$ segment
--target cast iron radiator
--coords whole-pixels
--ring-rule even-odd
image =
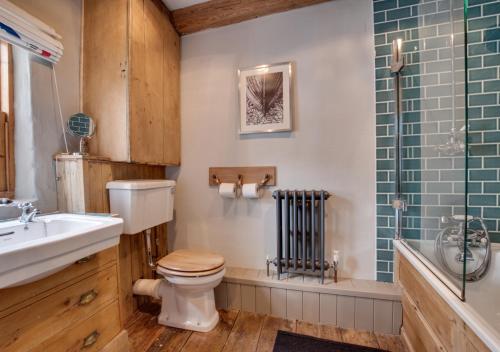
[[[330,269],[330,265],[325,259],[325,202],[331,195],[325,191],[300,191],[276,190],[273,194],[276,204],[277,234],[277,256],[272,262],[277,268],[277,275],[278,281],[283,273],[293,273],[319,276],[323,284],[326,270]]]

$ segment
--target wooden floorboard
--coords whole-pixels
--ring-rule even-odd
[[[135,313],[132,318],[125,327],[129,334],[130,350],[133,351],[147,351],[151,344],[165,331],[165,327],[157,323],[157,311],[152,311],[144,312],[140,311]]]
[[[354,344],[364,346],[376,348],[380,348],[379,344],[375,335],[373,332],[365,331],[360,331],[352,329],[342,329],[342,341],[346,343]]]
[[[296,332],[300,334],[317,337],[321,336],[320,335],[319,325],[313,323],[301,321],[297,321],[297,328]]]
[[[277,334],[278,330],[296,332],[296,320],[290,320],[274,317],[269,316],[265,316],[261,331],[259,338],[257,347],[256,352],[272,352]]]
[[[341,342],[343,341],[342,336],[342,329],[339,328],[334,326],[321,324],[319,326],[319,337],[324,339]]]
[[[239,311],[237,310],[220,310],[220,321],[215,329],[207,333],[193,332],[189,339],[183,348],[181,352],[197,352],[201,351],[214,352],[218,352],[222,350],[236,321]]]
[[[192,333],[191,331],[174,328],[166,327],[164,332],[154,341],[147,351],[148,352],[180,352],[187,342]]]
[[[248,352],[253,352],[256,350],[258,342],[265,316],[259,314],[247,312],[240,312],[227,341],[222,351],[225,352],[233,351]]]
[[[382,334],[365,331],[359,331],[351,329],[344,329],[333,326],[285,319],[235,310],[220,310],[221,320],[215,329],[208,333],[202,333],[167,327],[158,324],[156,319],[160,308],[155,306],[136,312],[126,326],[129,335],[130,345],[130,352],[191,352],[198,351],[221,352],[237,351],[268,352],[272,351],[278,330],[289,331],[330,340],[378,348],[393,352],[405,352],[400,336]]]
[[[395,352],[404,352],[405,350],[401,339],[400,336],[383,334],[376,334],[376,337],[378,342],[381,349],[390,351]]]

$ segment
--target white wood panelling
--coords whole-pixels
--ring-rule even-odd
[[[374,325],[374,304],[373,299],[356,297],[355,300],[355,329],[373,331]]]
[[[227,283],[223,282],[215,288],[215,293],[214,291],[215,297],[215,303],[217,308],[220,309],[226,309],[228,308],[227,291]]]
[[[256,293],[255,286],[245,285],[241,285],[241,309],[244,311],[251,312],[255,312],[256,308],[255,306],[256,302]]]
[[[302,296],[302,291],[292,290],[286,290],[286,310],[288,319],[295,319],[302,320],[302,311],[303,307]]]
[[[399,336],[402,323],[402,306],[401,302],[392,301],[393,306],[393,310],[392,308],[393,316],[393,328],[392,333]]]
[[[374,331],[379,332],[391,334],[393,333],[393,302],[386,300],[374,300]]]
[[[355,318],[355,297],[347,296],[337,296],[337,326],[344,328],[354,328],[355,324],[354,320]]]
[[[286,309],[286,289],[271,288],[271,315],[278,317],[285,318],[286,318],[287,314]]]
[[[320,294],[320,323],[326,324],[337,325],[337,296],[328,294]]]
[[[303,300],[302,305],[303,315],[302,319],[307,322],[318,323],[319,321],[319,308],[320,304],[319,299],[319,293],[309,292],[305,291],[303,294]]]
[[[271,288],[268,287],[258,286],[256,288],[256,312],[260,314],[271,314]]]
[[[227,286],[228,308],[231,309],[241,309],[241,285],[238,284],[228,283]]]
[[[223,281],[215,290],[215,299],[217,308],[228,309],[240,309],[261,314],[268,314],[283,318],[304,320],[309,322],[327,324],[347,328],[351,328],[399,335],[402,321],[402,308],[400,300],[369,298],[365,296],[329,294],[306,290],[277,288],[273,286],[267,286],[264,281],[257,285],[247,283],[243,284]]]
[[[318,278],[314,277],[299,275],[290,275],[290,278],[283,274],[281,279],[277,281],[277,274],[272,269],[269,277],[264,270],[227,267],[224,279],[228,283],[236,283],[250,285],[271,287],[295,290],[347,296],[399,301],[401,300],[401,290],[398,284],[387,283],[370,280],[346,279],[341,279],[336,283],[329,277],[325,278],[324,284],[321,284]]]

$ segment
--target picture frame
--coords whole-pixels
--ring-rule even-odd
[[[286,62],[267,65],[262,65],[238,70],[239,82],[240,126],[239,134],[266,133],[292,131],[292,84],[293,66],[291,62]]]

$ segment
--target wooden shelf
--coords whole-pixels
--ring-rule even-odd
[[[242,177],[242,181],[244,184],[253,183],[260,183],[268,174],[269,178],[265,185],[268,186],[276,186],[276,166],[260,166],[258,167],[209,167],[209,186],[218,186],[217,180],[214,178],[214,174],[221,183],[238,183],[240,175]]]

